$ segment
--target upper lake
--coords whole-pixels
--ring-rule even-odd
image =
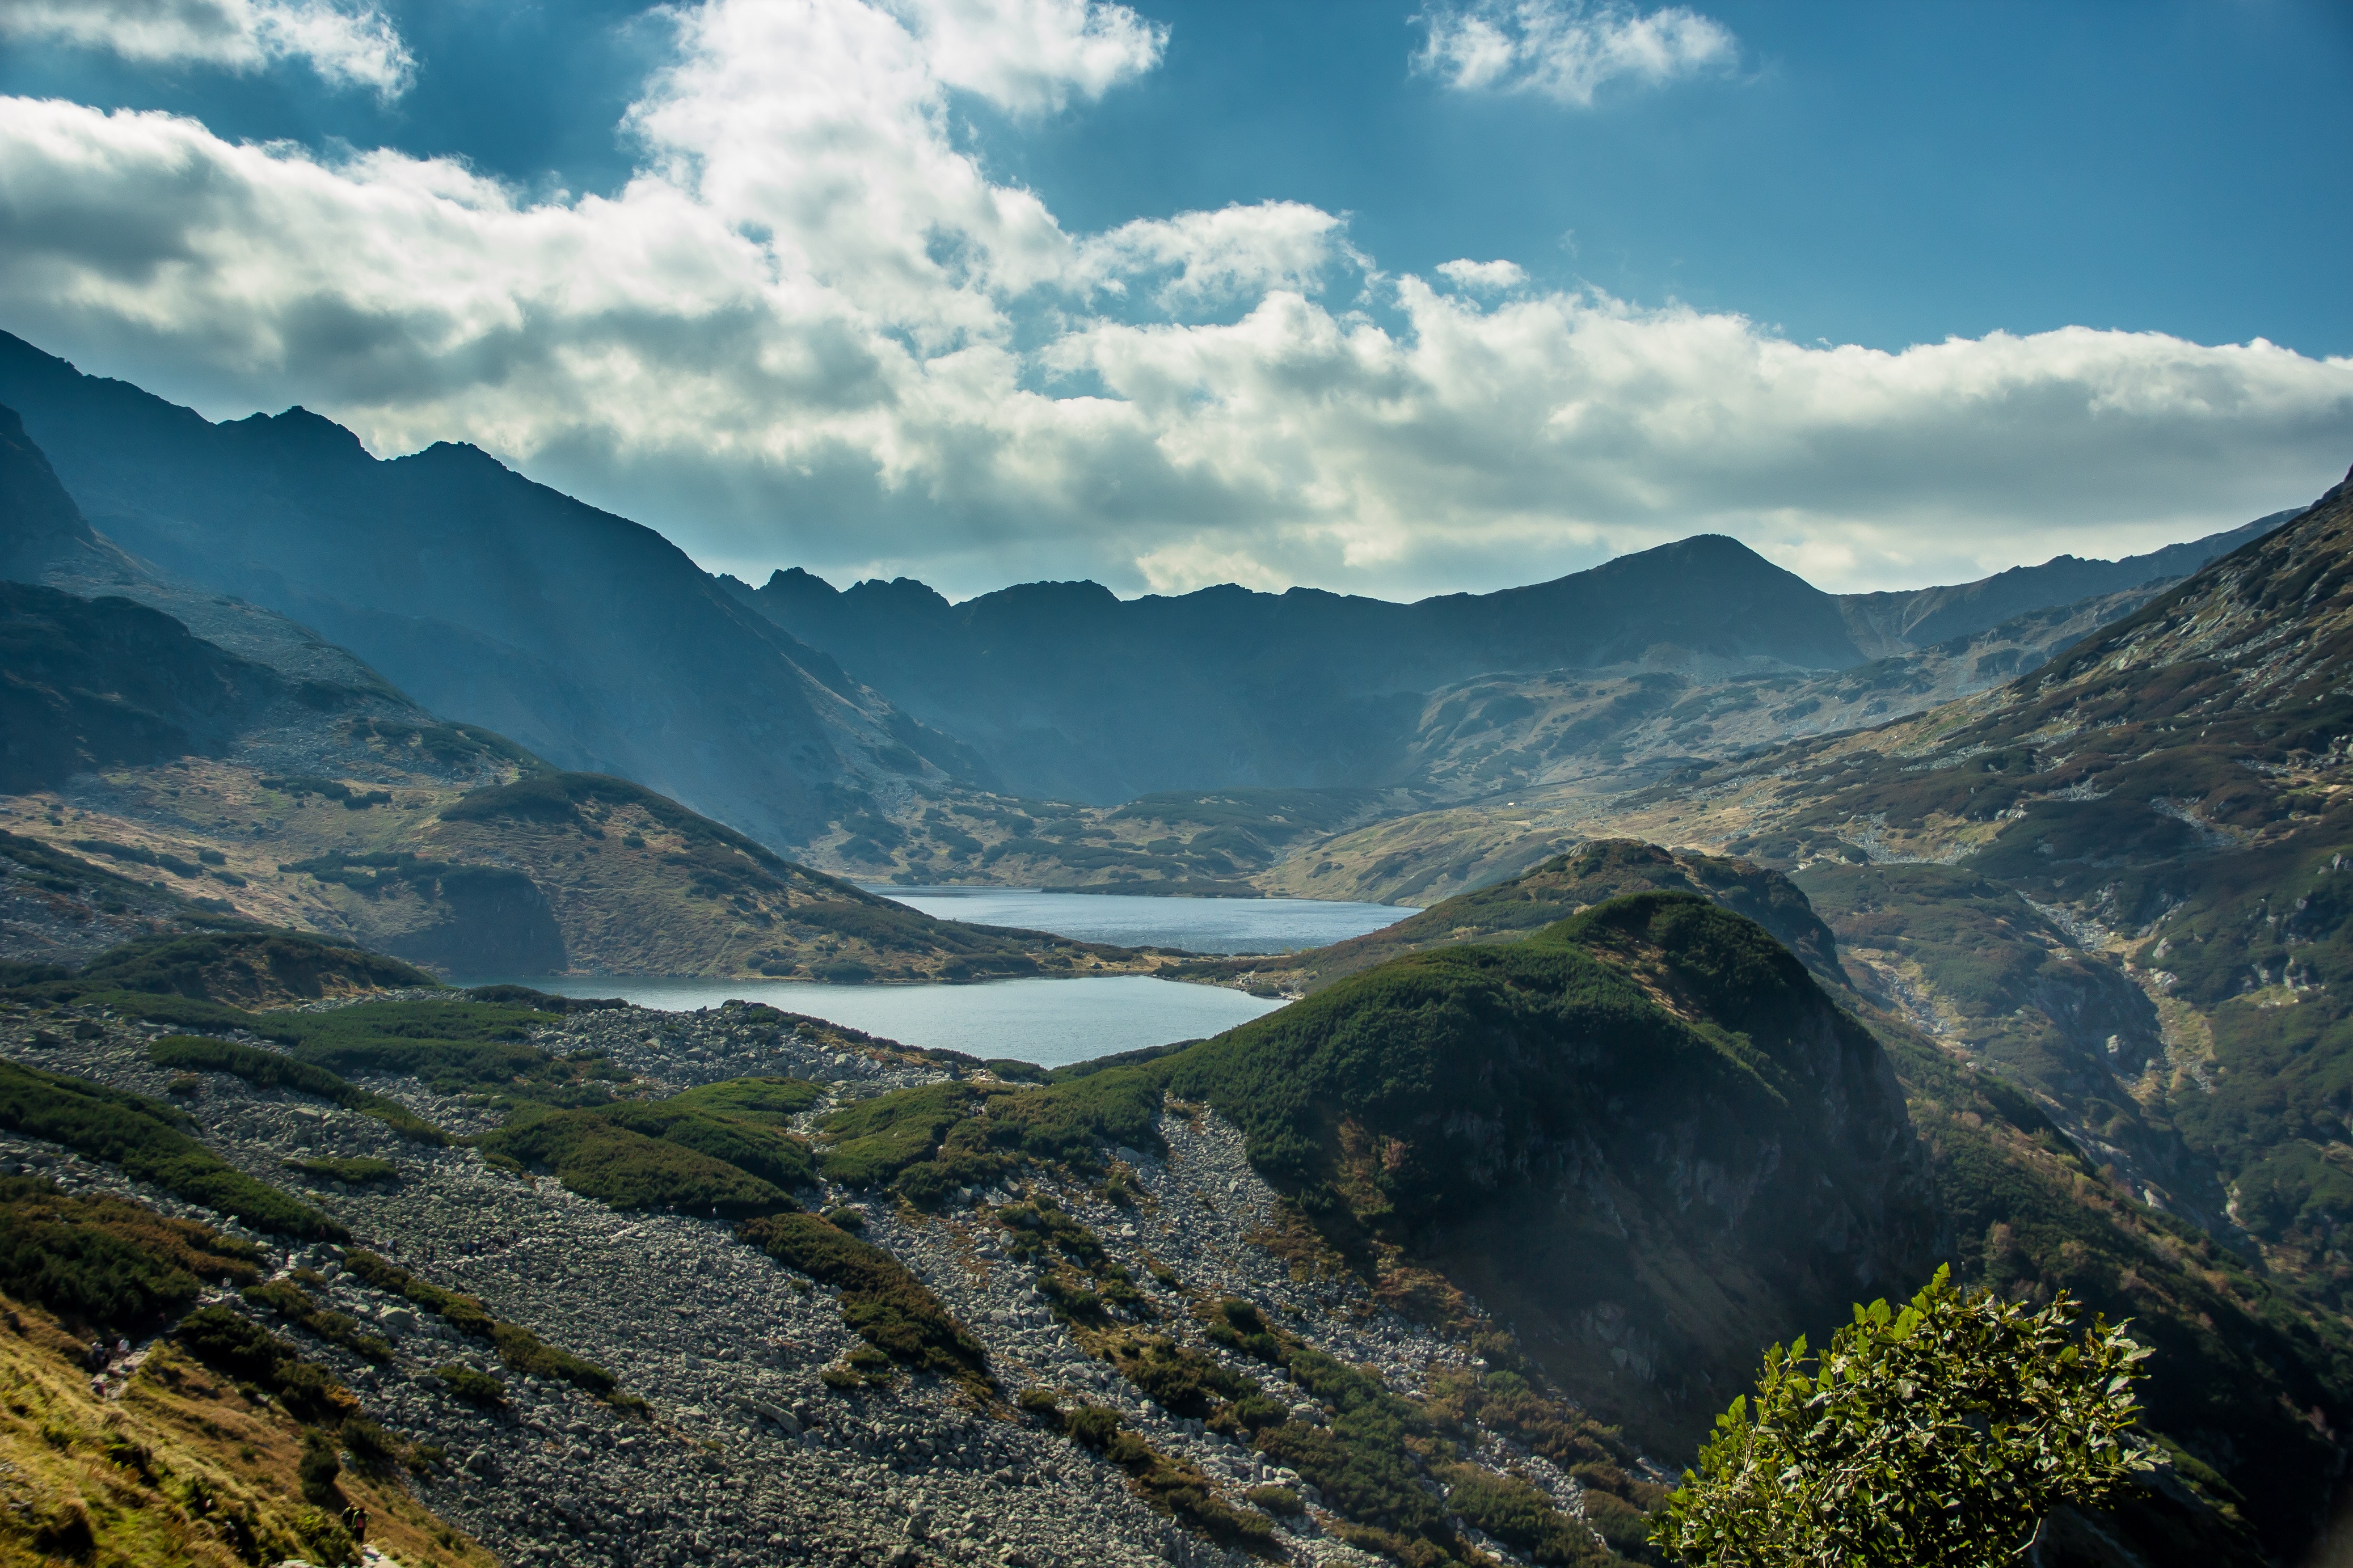
[[[1178,898],[994,888],[870,886],[867,890],[941,919],[1044,931],[1067,938],[1133,947],[1157,946],[1213,954],[1273,953],[1321,946],[1379,930],[1419,911],[1405,906],[1290,899]]]

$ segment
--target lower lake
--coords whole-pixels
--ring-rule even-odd
[[[983,1058],[1016,1058],[1049,1068],[1219,1033],[1273,1010],[1280,1004],[1226,988],[1133,975],[1065,979],[1025,978],[954,985],[835,985],[803,982],[656,977],[528,977],[517,982],[544,991],[576,997],[620,997],[647,1007],[684,1012],[740,999],[824,1019],[921,1048],[948,1048]]]
[[[1158,946],[1211,954],[1273,953],[1326,945],[1387,927],[1419,911],[1411,907],[1295,899],[1183,898],[993,888],[871,886],[866,889],[939,919],[1040,931],[1071,939],[1134,947]]]
[[[1279,1004],[1227,988],[1132,975],[1065,979],[1023,978],[965,984],[839,985],[806,982],[616,976],[523,978],[520,983],[571,997],[620,997],[647,1007],[686,1012],[739,999],[827,1020],[921,1048],[946,1048],[985,1058],[1013,1058],[1050,1067],[1217,1034],[1273,1010]],[[957,887],[876,887],[869,889],[936,918],[1039,931],[1076,940],[1223,954],[1281,952],[1327,944],[1378,930],[1418,911],[1407,907],[1287,899],[1198,899]]]

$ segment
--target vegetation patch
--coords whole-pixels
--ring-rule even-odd
[[[779,1214],[745,1221],[737,1236],[780,1263],[839,1290],[844,1322],[871,1345],[902,1364],[954,1381],[982,1399],[994,1399],[997,1389],[983,1347],[949,1313],[934,1295],[889,1253],[816,1216],[804,1214]]]
[[[393,1347],[380,1337],[362,1331],[355,1319],[322,1308],[295,1280],[281,1279],[245,1287],[241,1296],[248,1302],[271,1311],[317,1337],[372,1362],[387,1363],[393,1357]]]
[[[165,1217],[144,1205],[116,1198],[68,1196],[42,1177],[0,1177],[0,1293],[37,1305],[77,1330],[129,1332],[187,1310],[206,1282],[243,1282],[258,1275],[259,1253],[253,1247],[195,1223]]]
[[[385,1122],[407,1140],[435,1145],[447,1144],[447,1134],[393,1099],[360,1089],[325,1068],[283,1054],[228,1041],[189,1036],[168,1036],[153,1043],[149,1058],[157,1067],[169,1070],[227,1073],[261,1088],[286,1088],[318,1097]]]
[[[300,1420],[333,1426],[358,1409],[358,1402],[319,1364],[302,1360],[293,1346],[225,1305],[200,1308],[180,1322],[174,1335],[196,1360],[239,1382],[260,1387]]]
[[[311,1239],[342,1239],[346,1232],[332,1219],[242,1173],[180,1131],[184,1114],[160,1102],[79,1079],[0,1061],[0,1126],[20,1135],[63,1144],[87,1156],[119,1165],[127,1175],[272,1233]]]
[[[1152,1506],[1225,1544],[1269,1558],[1280,1557],[1272,1521],[1256,1510],[1237,1508],[1217,1493],[1205,1473],[1164,1454],[1121,1423],[1116,1414],[1108,1408],[1082,1404],[1066,1411],[1041,1390],[1026,1391],[1022,1408],[1098,1452],[1126,1473],[1138,1492]]]
[[[249,928],[188,932],[138,939],[98,956],[69,979],[47,982],[30,988],[28,998],[56,1002],[89,1001],[109,993],[201,999],[242,1005],[269,1005],[397,988],[438,988],[440,983],[429,973],[398,960],[304,932]]]
[[[736,1218],[797,1208],[788,1192],[730,1161],[690,1145],[685,1139],[735,1152],[775,1170],[783,1167],[770,1143],[797,1151],[797,1144],[753,1123],[733,1123],[685,1110],[664,1116],[648,1110],[611,1107],[549,1111],[523,1116],[480,1140],[484,1152],[551,1171],[571,1191],[618,1208],[670,1210]],[[620,1119],[632,1115],[657,1131],[640,1131]],[[805,1154],[798,1169],[804,1181],[809,1176]]]
[[[479,1300],[433,1285],[372,1253],[355,1249],[345,1256],[346,1268],[374,1288],[401,1297],[442,1317],[460,1331],[493,1345],[504,1364],[519,1374],[563,1379],[621,1408],[643,1410],[644,1401],[619,1390],[612,1374],[594,1363],[544,1342],[525,1328],[494,1318]]]

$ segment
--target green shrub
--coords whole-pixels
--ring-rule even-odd
[[[815,1106],[823,1097],[823,1090],[815,1083],[800,1079],[768,1077],[746,1077],[693,1088],[670,1098],[665,1103],[689,1109],[765,1121],[776,1126]]]
[[[404,1446],[394,1435],[372,1419],[355,1415],[343,1421],[340,1435],[343,1442],[359,1468],[369,1471],[385,1471],[403,1458]]]
[[[621,1209],[677,1209],[691,1214],[742,1217],[794,1209],[796,1202],[779,1187],[721,1158],[617,1123],[600,1110],[562,1110],[520,1119],[480,1140],[484,1151],[550,1169],[569,1190]],[[747,1122],[743,1130],[750,1134],[766,1131]]]
[[[1964,1295],[1944,1269],[1898,1313],[1883,1300],[1856,1309],[1824,1356],[1809,1359],[1804,1340],[1767,1351],[1755,1398],[1737,1398],[1654,1524],[1653,1540],[1685,1563],[1730,1565],[1765,1560],[1909,1563],[1930,1568],[1959,1568],[2021,1552],[2045,1513],[2063,1502],[2097,1509],[2135,1472],[2155,1465],[2127,1436],[2137,1417],[2133,1386],[2147,1352],[2099,1317],[2078,1337],[2075,1303],[2063,1292],[2038,1311],[1985,1290]]]
[[[183,1199],[225,1213],[266,1231],[305,1238],[342,1239],[347,1233],[331,1218],[244,1173],[178,1130],[182,1113],[155,1101],[87,1081],[0,1061],[0,1129],[67,1146],[87,1156],[116,1163],[132,1179],[150,1183]]]
[[[505,1405],[505,1386],[497,1379],[474,1368],[457,1363],[448,1363],[437,1368],[436,1373],[455,1396],[465,1402],[485,1409],[502,1409]]]
[[[393,1357],[393,1347],[380,1337],[361,1332],[355,1321],[343,1314],[323,1309],[297,1284],[289,1279],[276,1279],[246,1287],[241,1295],[246,1300],[276,1312],[305,1331],[375,1363],[388,1363]]]
[[[68,1197],[44,1178],[0,1178],[0,1292],[43,1307],[75,1329],[126,1331],[142,1327],[155,1317],[184,1312],[199,1293],[201,1280],[251,1280],[258,1271],[255,1248],[191,1222],[167,1218],[137,1203],[114,1197]]]
[[[1247,1489],[1243,1495],[1248,1501],[1267,1513],[1289,1517],[1303,1516],[1306,1510],[1304,1502],[1296,1491],[1287,1487],[1277,1485],[1262,1485]]]
[[[357,1406],[352,1396],[320,1365],[303,1361],[290,1345],[227,1307],[215,1305],[200,1308],[181,1321],[174,1333],[193,1357],[239,1383],[251,1384],[274,1396],[301,1420],[336,1425]]]
[[[343,1498],[336,1485],[342,1468],[335,1443],[316,1430],[303,1433],[302,1450],[296,1466],[301,1492],[304,1500],[322,1508],[343,1506]]]
[[[231,1074],[262,1088],[284,1087],[322,1099],[383,1121],[406,1139],[434,1145],[447,1144],[447,1135],[396,1100],[359,1089],[329,1070],[283,1054],[233,1042],[189,1036],[169,1036],[157,1040],[150,1047],[150,1060],[161,1068]]]
[[[949,1315],[936,1297],[888,1253],[817,1217],[805,1214],[783,1214],[747,1220],[738,1230],[739,1237],[786,1266],[839,1289],[844,1322],[873,1346],[902,1363],[947,1378],[987,1398],[997,1391],[983,1346]]]

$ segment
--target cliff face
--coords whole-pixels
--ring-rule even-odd
[[[1652,891],[1611,900],[1514,943],[1462,945],[1396,959],[1168,1063],[1170,1088],[1208,1100],[1244,1127],[1253,1159],[1382,1278],[1384,1290],[1443,1311],[1449,1291],[1466,1289],[1512,1323],[1537,1362],[1638,1436],[1679,1449],[1702,1429],[1748,1373],[1764,1341],[1838,1320],[1852,1300],[1901,1289],[1931,1254],[1936,1226],[1900,1089],[1879,1046],[1762,927],[1693,894]]]

